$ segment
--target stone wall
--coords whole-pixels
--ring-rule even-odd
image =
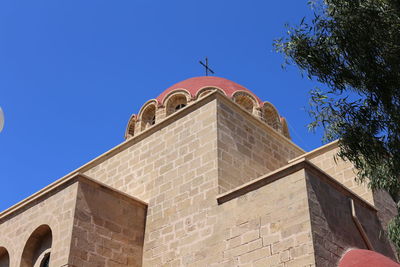
[[[397,214],[397,209],[396,204],[387,192],[378,190],[373,193],[374,201],[374,205],[377,209],[378,211],[378,215],[381,221],[383,227],[386,229],[388,224],[392,218],[394,218]]]
[[[379,232],[380,236],[385,236],[388,222],[397,214],[396,205],[387,192],[379,191],[372,192],[368,187],[366,183],[359,183],[356,179],[356,173],[353,165],[348,161],[344,161],[336,156],[339,149],[336,142],[327,145],[312,152],[304,157],[345,186],[363,199],[374,206],[377,210],[377,215],[380,222]],[[393,258],[390,253],[383,253]],[[392,245],[392,251],[394,251],[394,247]]]
[[[69,259],[69,263],[73,266],[114,266],[128,266],[137,267],[142,266],[142,262],[144,231],[146,216],[146,205],[94,183],[83,182],[79,184],[74,222],[73,225],[71,249]]]
[[[202,199],[196,199],[185,206],[179,206],[177,218],[163,218],[162,224],[146,224],[153,229],[145,241],[145,250],[143,266],[213,266],[217,267],[222,266],[313,266],[314,262],[311,231],[310,217],[308,213],[308,205],[304,171],[300,171],[220,205],[216,203],[215,195],[216,191],[211,192]],[[178,220],[183,215],[184,221]]]
[[[173,120],[164,125],[155,125],[153,131],[126,149],[87,171],[87,175],[149,203],[146,225],[143,262],[143,266],[203,266],[205,262],[216,266],[229,259],[223,257],[224,230],[220,228],[223,222],[216,199],[221,181],[217,178],[222,175],[232,188],[286,164],[289,159],[302,154],[302,150],[283,137],[277,137],[278,133],[268,134],[268,126],[247,114],[229,100],[217,93],[185,108],[173,115]],[[227,151],[226,146],[232,146],[229,142],[237,133],[239,142]],[[237,120],[238,125],[233,128],[227,124],[229,120]],[[226,165],[226,153],[235,159]],[[247,142],[252,142],[252,148],[246,147]],[[238,168],[238,172],[232,173],[231,168]],[[246,127],[250,127],[251,134],[246,133]],[[233,106],[227,111],[229,103]],[[234,117],[230,119],[228,112]],[[250,149],[254,150],[248,155]]]
[[[295,145],[288,139],[251,115],[245,112],[228,100],[221,98],[218,102],[218,160],[219,172],[218,176],[219,188],[219,192],[222,193],[235,188],[260,176],[268,173],[286,165],[288,161],[304,153],[305,152]]]
[[[0,222],[0,263],[3,264],[8,259],[2,258],[6,249],[8,253],[10,266],[36,266],[44,258],[44,254],[50,252],[50,266],[141,266],[145,219],[146,205],[136,200],[100,185],[83,176],[78,175],[51,189],[38,198],[33,200],[17,212],[2,218]]]
[[[127,193],[147,202],[148,206],[143,259],[143,266],[184,266],[200,255],[196,254],[203,240],[212,235],[211,230],[214,226],[216,214],[210,212],[217,204],[215,198],[218,192],[217,172],[217,144],[216,99],[209,98],[197,106],[193,104],[177,112],[166,120],[174,120],[165,125],[157,124],[146,137],[131,146],[86,172],[90,176]]]
[[[378,209],[377,214],[383,229],[383,231],[382,235],[386,234],[387,227],[390,220],[394,218],[397,214],[397,210],[396,203],[395,203],[387,192],[379,190],[373,192],[374,204],[374,206]],[[395,251],[395,246],[391,243],[392,250]],[[397,261],[399,261],[399,256],[397,256]]]
[[[218,93],[214,93],[182,109],[124,143],[77,170],[106,185],[124,193],[117,196],[108,189],[89,183],[78,185],[73,183],[30,205],[3,218],[0,225],[0,247],[4,246],[9,251],[11,262],[15,263],[22,251],[23,243],[41,222],[46,223],[54,230],[51,265],[58,266],[68,263],[68,258],[76,266],[91,266],[87,263],[104,266],[200,266],[313,266],[334,263],[348,245],[363,247],[363,240],[358,236],[354,223],[349,222],[348,199],[330,185],[320,182],[318,177],[307,176],[304,169],[293,171],[291,166],[277,170],[286,165],[289,160],[301,155],[303,151],[264,123],[259,121]],[[372,195],[356,184],[350,184],[350,177],[354,177],[351,167],[344,162],[334,165],[333,151],[311,154],[309,159],[340,182],[349,186],[368,201],[372,201]],[[216,200],[228,190],[239,190],[243,184],[257,182],[260,175],[267,176],[275,171],[285,173],[281,177],[241,195],[219,204]],[[148,204],[143,241],[144,208],[129,204],[123,194],[136,197]],[[368,218],[369,212],[359,209],[361,218]],[[365,224],[366,229],[372,229],[370,224]],[[142,263],[138,258],[143,251]],[[70,258],[68,254],[70,245],[72,249]],[[18,244],[13,244],[16,235]],[[75,203],[77,208],[73,217]]]
[[[310,212],[316,263],[317,266],[336,266],[342,256],[348,249],[353,248],[369,249],[367,244],[356,224],[353,217],[349,194],[345,190],[333,185],[327,177],[321,179],[325,175],[307,171],[307,187],[309,199]],[[373,249],[385,255],[393,258],[394,255],[386,238],[383,234],[383,230],[376,213],[373,207],[356,199],[355,204],[355,211],[357,218],[362,226],[367,235],[368,240],[373,244]]]
[[[4,247],[8,250],[10,261],[10,266],[20,266],[24,248],[28,240],[32,233],[41,226],[45,225],[49,226],[52,232],[52,242],[50,266],[62,266],[68,263],[68,258],[71,239],[72,224],[75,204],[75,198],[77,191],[77,183],[63,185],[63,187],[44,196],[14,213],[0,220],[0,247]]]
[[[170,121],[165,125],[158,124],[153,126],[156,130],[148,129],[149,133],[143,136],[137,136],[137,141],[117,154],[85,171],[87,175],[108,185],[140,199],[150,204],[158,204],[153,202],[167,195],[180,195],[178,187],[185,184],[185,188],[191,188],[206,181],[206,177],[210,178],[210,173],[217,168],[216,100],[204,104],[195,109],[189,106],[173,115],[174,121]],[[160,206],[156,207],[149,207],[149,215],[160,211]],[[192,187],[189,181],[193,179],[199,180]],[[216,179],[216,171],[212,179]]]
[[[314,260],[310,218],[306,189],[304,170],[299,170],[287,176],[272,182],[260,188],[244,194],[221,205],[218,209],[217,227],[222,240],[221,249],[223,250],[220,261],[216,266],[294,266],[314,266]],[[198,266],[208,266],[204,264]]]
[[[338,152],[337,144],[333,143],[331,144],[319,149],[318,150],[307,155],[306,158],[308,160],[352,191],[361,197],[369,203],[374,204],[372,192],[368,188],[368,186],[364,183],[360,183],[356,181],[356,175],[354,167],[349,161],[344,161],[336,156]]]

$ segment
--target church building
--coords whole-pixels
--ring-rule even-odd
[[[385,235],[386,224],[397,214],[395,205],[386,192],[372,192],[366,185],[355,182],[355,171],[351,163],[335,158],[338,148],[337,141],[307,152],[292,142],[286,120],[271,103],[262,100],[245,87],[224,78],[206,76],[188,79],[171,86],[154,99],[149,100],[126,122],[125,141],[22,201],[0,213],[0,267],[123,267],[183,266],[244,267],[341,266],[398,266],[395,249]]]

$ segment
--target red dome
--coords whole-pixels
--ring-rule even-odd
[[[205,76],[203,77],[196,77],[185,80],[174,85],[170,87],[161,94],[156,98],[159,103],[163,103],[165,97],[171,92],[178,89],[185,89],[190,93],[192,97],[195,97],[200,89],[207,87],[216,87],[224,91],[228,97],[232,97],[236,91],[245,91],[252,95],[257,100],[260,105],[262,105],[262,101],[254,94],[246,88],[236,83],[231,81],[224,78],[209,76]]]
[[[400,265],[387,257],[374,251],[358,249],[354,249],[347,252],[341,260],[338,267],[400,267]]]

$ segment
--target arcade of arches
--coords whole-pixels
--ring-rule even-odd
[[[211,77],[204,77],[200,78],[193,78],[177,84],[169,88],[158,97],[146,103],[139,114],[139,116],[133,115],[129,121],[126,129],[125,138],[128,139],[151,127],[177,111],[191,105],[206,96],[216,91],[230,99],[251,114],[267,124],[284,136],[290,139],[290,135],[287,127],[287,122],[281,117],[276,109],[268,102],[264,103],[249,90],[237,84],[221,78]],[[281,121],[285,121],[286,125],[282,125]],[[217,86],[212,86],[213,83]]]

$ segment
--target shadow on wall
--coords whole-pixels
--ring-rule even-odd
[[[69,262],[70,266],[84,267],[89,266],[142,266],[142,261],[146,212],[145,205],[108,188],[92,183],[87,183],[83,182],[79,186],[72,233],[72,242],[70,253]],[[85,254],[90,254],[90,258],[81,257]],[[92,258],[96,259],[94,264]]]
[[[335,255],[339,257],[344,254],[347,249],[352,248],[368,249],[366,244],[353,219],[350,202],[350,198],[323,180],[316,177],[312,174],[308,173],[307,183],[309,194],[311,214],[311,221],[313,229],[317,229],[313,233],[313,237],[317,256],[326,254],[327,249],[330,255]],[[355,212],[370,241],[373,245],[374,250],[394,259],[395,256],[386,238],[382,227],[377,216],[376,212],[355,202]],[[338,259],[330,259],[337,262]]]

